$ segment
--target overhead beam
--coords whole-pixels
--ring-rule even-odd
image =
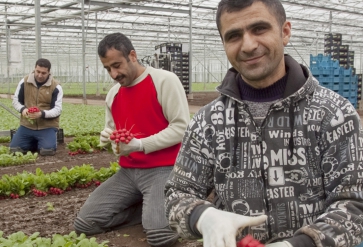
[[[283,0],[280,1],[284,4],[298,6],[307,7],[317,9],[321,9],[326,11],[343,12],[347,13],[352,14],[363,16],[363,13],[358,11],[354,11],[346,9],[339,8],[335,8],[327,7],[325,4],[324,6],[309,4],[303,3],[299,1],[300,2],[294,2]],[[320,1],[316,1],[314,2],[319,2]],[[339,5],[338,5],[338,6],[342,7]],[[315,1],[311,1],[313,2]]]
[[[29,15],[25,16],[22,16],[24,17],[11,21],[10,20],[10,24],[12,24],[16,22],[30,18],[32,18],[35,16],[33,15]],[[60,9],[64,7],[68,7],[79,3],[77,2],[73,2],[71,3],[65,4],[61,6],[59,6]],[[40,12],[43,14],[44,14],[56,11],[58,9],[50,9],[46,10]],[[34,7],[34,4],[33,5]]]
[[[102,6],[112,8],[116,8],[128,9],[130,8],[138,10],[143,10],[159,12],[163,12],[180,13],[184,14],[189,15],[189,10],[183,10],[175,8],[164,8],[148,6],[134,5],[127,4],[121,3],[114,3],[95,1],[91,1],[90,0],[89,5],[98,6]]]

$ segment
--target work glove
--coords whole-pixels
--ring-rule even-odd
[[[143,146],[141,140],[136,138],[132,138],[128,144],[122,142],[116,143],[114,141],[110,142],[112,143],[112,149],[115,155],[119,157],[120,156],[126,156],[133,152],[142,151],[143,151]]]
[[[114,132],[111,129],[107,128],[105,128],[105,129],[101,131],[100,136],[100,141],[99,146],[102,147],[106,146],[109,142],[110,144],[110,138],[109,140],[110,135]]]
[[[250,226],[256,226],[261,224],[265,222],[268,216],[264,215],[255,217],[251,217],[240,215],[233,213],[219,210],[213,207],[209,207],[202,213],[196,225],[197,229],[203,236],[203,247],[236,247],[236,237],[239,231],[242,231],[245,227]]]
[[[280,242],[272,243],[265,246],[267,247],[294,247],[287,241],[282,241],[284,242]]]

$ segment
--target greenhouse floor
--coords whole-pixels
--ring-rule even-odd
[[[190,114],[195,114],[201,107],[202,106],[210,102],[214,97],[214,95],[211,96],[213,97],[203,97],[205,98],[198,101],[197,105],[193,105],[190,101],[189,103]],[[83,99],[84,98],[76,97],[64,97],[63,100],[63,102],[74,104],[81,104],[85,103]],[[86,99],[86,104],[89,105],[104,105],[105,102],[104,99]],[[8,95],[6,94],[0,94],[0,98],[8,98]]]
[[[91,192],[95,189],[94,185],[87,188],[75,188],[60,195],[48,195],[44,197],[36,197],[32,194],[21,197],[18,199],[8,199],[0,200],[0,208],[2,209],[0,214],[1,228],[5,236],[21,231],[27,235],[39,232],[42,237],[50,237],[54,234],[66,235],[74,231],[73,224],[76,214]],[[82,154],[72,156],[68,155],[68,150],[65,145],[72,141],[73,137],[65,137],[64,143],[58,144],[56,155],[52,156],[38,156],[36,163],[5,167],[1,167],[0,172],[0,177],[5,174],[10,175],[15,175],[24,171],[35,173],[38,167],[45,173],[55,172],[64,167],[70,168],[76,166],[81,166],[84,164],[90,164],[97,170],[103,167],[110,168],[110,162],[116,161],[115,156],[111,153],[104,151],[98,153]],[[108,246],[127,247],[148,247],[146,239],[146,235],[143,231],[142,225],[137,225],[101,234],[95,235],[97,242],[109,241]],[[172,247],[202,247],[202,243],[197,241],[180,240]],[[49,209],[49,205],[52,205],[52,210]]]

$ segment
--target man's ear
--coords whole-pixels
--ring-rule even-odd
[[[288,21],[287,21],[283,24],[282,28],[283,42],[283,43],[285,47],[288,43],[290,39],[291,35],[291,23]]]
[[[135,50],[131,50],[128,56],[129,56],[129,59],[133,62],[137,62],[137,55]]]

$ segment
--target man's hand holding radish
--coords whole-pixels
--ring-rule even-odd
[[[111,129],[107,128],[105,128],[105,129],[101,131],[100,136],[100,141],[99,145],[100,147],[104,147],[109,143],[111,142],[109,138],[113,131]]]
[[[113,141],[111,142],[113,151],[116,156],[126,156],[133,152],[142,151],[143,151],[143,148],[142,143],[140,139],[132,138],[127,144],[121,141],[117,143]]]
[[[237,214],[225,211],[219,210],[213,207],[209,207],[202,213],[197,222],[196,227],[203,236],[203,247],[236,247],[236,237],[237,233],[246,227],[251,226],[257,226],[264,223],[268,217],[266,215],[262,215],[254,217],[250,217]]]
[[[107,144],[111,142],[112,148],[113,151],[116,156],[126,156],[133,152],[142,151],[143,151],[143,148],[141,140],[134,137],[133,134],[128,131],[124,129],[118,130],[114,130],[114,131],[108,128],[106,128],[101,132],[100,139],[100,144],[98,144],[102,147],[106,146]]]

